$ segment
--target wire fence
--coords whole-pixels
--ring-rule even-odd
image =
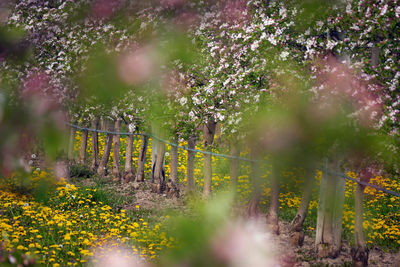
[[[346,180],[349,180],[358,183],[358,184],[370,187],[382,192],[393,195],[397,197],[400,197],[400,194],[396,192],[380,187],[376,185],[372,184],[362,181],[356,179],[344,174],[336,172],[334,172],[328,169],[327,172],[333,175],[335,175],[342,178]]]
[[[206,151],[195,149],[193,149],[176,144],[163,139],[156,135],[151,133],[139,133],[121,132],[117,132],[100,130],[91,128],[82,127],[73,124],[67,123],[68,126],[81,130],[85,130],[91,132],[95,132],[107,134],[120,135],[127,135],[142,136],[146,136],[154,138],[166,144],[185,150],[209,155],[221,157],[232,159],[236,159],[249,162],[257,162],[256,160],[252,160],[252,159],[224,154],[217,153]]]
[[[230,159],[236,159],[248,162],[256,162],[258,161],[247,158],[217,153],[195,149],[188,148],[168,141],[154,134],[150,133],[142,133],[120,132],[116,132],[96,129],[84,127],[69,123],[66,124],[73,128],[80,130],[85,130],[89,132],[94,132],[108,134],[117,135],[121,135],[146,136],[157,139],[159,141],[174,147],[180,148],[187,151],[193,151],[191,152],[206,154],[218,157],[222,157]],[[345,174],[336,172],[326,169],[327,174],[328,173],[344,179],[349,180],[361,185],[370,187],[383,192],[400,198],[400,194],[396,192],[387,189],[373,184],[352,178]]]

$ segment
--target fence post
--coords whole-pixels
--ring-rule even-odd
[[[260,157],[259,155],[260,153],[257,147],[253,146],[250,150],[250,157],[253,161],[251,163],[251,173],[252,193],[252,197],[249,202],[248,207],[247,215],[250,217],[256,217],[260,214],[259,201],[260,203],[261,193],[261,183],[260,178],[261,180],[260,168],[258,160]]]
[[[106,141],[102,158],[100,162],[98,167],[97,172],[100,176],[105,176],[107,172],[107,166],[112,146],[113,138],[113,134],[107,133]],[[114,123],[108,119],[103,118],[103,127],[106,127],[107,132],[108,131],[114,131]]]
[[[81,164],[85,164],[87,159],[87,154],[86,156],[87,148],[88,132],[89,131],[85,129],[81,131],[81,141],[80,148],[79,161]],[[84,124],[84,128],[85,127],[88,125]]]
[[[328,257],[336,257],[339,255],[341,247],[341,240],[342,220],[345,192],[345,180],[328,171],[328,166],[334,172],[340,172],[340,166],[337,157],[334,157],[331,161],[325,160],[325,162],[321,179],[320,192],[318,211],[316,235],[315,245],[319,257],[323,258]]]
[[[204,173],[204,182],[203,195],[204,197],[208,197],[211,193],[212,183],[212,155],[210,154],[204,154],[204,165],[203,169]],[[212,148],[214,140],[215,132],[217,123],[215,122],[213,118],[209,118],[209,119],[203,126],[203,131],[204,147],[207,152],[212,152]]]
[[[230,154],[232,157],[230,160],[230,185],[232,190],[234,194],[236,194],[238,178],[239,168],[239,161],[237,157],[239,157],[240,153],[238,145],[238,139],[234,137],[232,137],[230,147]]]
[[[175,145],[178,145],[178,139],[175,135],[171,140],[173,145],[170,146],[170,176],[168,180],[169,180],[176,185],[178,182],[178,177],[177,179],[178,173],[178,169],[177,171],[178,165],[178,147]]]
[[[187,171],[186,175],[187,179],[187,187],[188,191],[193,191],[195,187],[194,172],[195,156],[195,152],[190,150],[187,150]],[[195,135],[193,133],[188,140],[188,148],[194,150],[195,148],[197,139]]]
[[[155,181],[155,168],[156,160],[158,152],[158,143],[159,141],[155,138],[152,137],[151,139],[152,143],[152,156],[151,160],[152,172],[152,183],[156,182]]]
[[[115,180],[117,180],[121,181],[120,165],[119,160],[120,140],[120,134],[116,134],[114,135],[113,144],[113,157],[112,170],[112,174]],[[118,133],[119,133],[121,129],[122,119],[118,118],[115,121],[114,131]]]
[[[97,172],[97,169],[99,165],[99,151],[98,136],[98,132],[93,131],[91,134],[92,134],[92,160],[91,169],[95,172]],[[94,129],[98,129],[99,125],[99,121],[100,121],[99,117],[95,116],[91,123],[92,128]]]
[[[146,157],[147,148],[149,139],[147,135],[142,134],[141,139],[141,145],[140,149],[138,162],[137,169],[136,180],[139,182],[143,182],[144,180],[144,169]]]
[[[74,158],[74,147],[75,141],[76,129],[74,127],[70,126],[70,132],[68,148],[68,158],[69,160],[73,160]]]

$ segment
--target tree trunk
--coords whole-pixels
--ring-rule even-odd
[[[290,227],[290,235],[292,244],[302,246],[304,241],[304,237],[303,224],[308,212],[309,204],[311,199],[312,193],[313,184],[315,180],[313,175],[314,173],[312,169],[312,171],[307,171],[304,178],[305,179],[304,184],[303,193],[300,205],[296,215],[292,221]]]
[[[126,155],[125,166],[124,170],[123,181],[126,182],[134,181],[135,179],[135,177],[133,171],[133,162],[132,158],[133,148],[133,139],[134,139],[133,135],[127,135],[126,140],[127,138],[126,151]],[[130,133],[129,127],[130,125],[130,122],[126,122],[126,127]]]
[[[80,152],[79,161],[81,164],[85,164],[86,162],[87,143],[88,135],[88,131],[86,130],[82,130],[81,139]]]
[[[103,117],[100,120],[100,129],[104,131],[105,131],[109,129],[109,123],[108,119],[107,119]]]
[[[111,134],[107,134],[106,141],[104,149],[104,152],[98,168],[97,173],[102,176],[105,176],[107,173],[107,166],[111,150],[113,141],[113,135]],[[113,131],[113,126],[112,122],[104,120],[104,124],[108,126],[107,129],[109,131]]]
[[[97,172],[97,169],[99,165],[99,152],[98,137],[98,133],[96,132],[92,132],[92,160],[91,169],[95,172]],[[92,125],[91,125],[93,129],[98,129],[99,127],[99,118],[97,117],[96,116],[92,122]]]
[[[341,244],[342,216],[345,192],[345,181],[333,174],[327,173],[327,168],[328,164],[326,163],[325,171],[322,176],[320,190],[320,197],[318,211],[316,235],[316,249],[319,257],[323,258],[330,257],[336,258],[340,254]],[[334,159],[330,165],[330,169],[336,172],[340,171],[338,160]]]
[[[148,143],[148,137],[144,135],[142,135],[141,138],[141,147],[140,147],[138,163],[137,168],[136,180],[139,182],[143,182],[144,180],[144,174],[146,155]]]
[[[120,171],[119,158],[120,138],[120,134],[116,134],[114,138],[113,145],[113,157],[112,174],[115,180],[116,179],[121,180],[121,175]],[[120,132],[122,119],[117,119],[115,122],[115,132]]]
[[[231,187],[234,193],[236,194],[237,183],[238,179],[239,161],[237,158],[231,158],[230,161],[230,181]],[[240,153],[238,147],[237,141],[236,138],[232,138],[231,143],[230,151],[230,155],[233,157],[239,157]]]
[[[253,189],[252,194],[252,198],[249,203],[248,208],[248,216],[251,217],[258,217],[260,213],[259,203],[260,201],[261,194],[260,175],[260,171],[258,159],[259,159],[259,154],[257,150],[253,147],[251,150],[251,159],[253,160],[251,163],[251,180]]]
[[[69,145],[68,150],[68,158],[69,160],[73,160],[74,158],[74,149],[75,137],[76,129],[72,127],[70,127]]]
[[[152,138],[152,170],[152,183],[155,183],[155,169],[157,157],[159,145],[160,142],[155,138]]]
[[[188,150],[187,155],[187,172],[186,177],[187,175],[187,187],[188,191],[193,191],[194,189],[195,184],[194,175],[195,152],[193,151]],[[189,138],[188,143],[188,148],[194,150],[195,148],[196,143],[197,139],[195,135],[193,135]]]
[[[279,192],[280,194],[279,182],[276,170],[272,169],[271,172],[271,196],[269,209],[266,217],[267,221],[267,225],[273,233],[279,235],[280,232],[279,227],[278,215],[279,207]]]
[[[155,183],[153,183],[153,191],[157,193],[162,193],[165,189],[165,181],[164,164],[165,148],[165,144],[162,142],[158,142],[158,148],[154,170],[154,177]]]
[[[363,196],[365,187],[363,185],[357,184],[355,194],[355,222],[354,233],[355,241],[354,248],[352,248],[351,253],[353,261],[353,266],[368,266],[368,260],[369,252],[365,241],[363,229]]]
[[[203,195],[205,196],[209,196],[211,192],[212,174],[212,158],[211,154],[204,154],[204,186]],[[215,121],[210,119],[204,126],[203,129],[204,146],[206,151],[211,152],[216,128],[216,123]]]
[[[172,144],[170,151],[170,175],[169,180],[175,184],[177,184],[178,166],[178,147],[173,145]],[[172,143],[177,145],[177,138],[172,139]]]
[[[170,176],[167,185],[167,196],[169,197],[176,196],[174,197],[179,197],[178,181],[178,147],[173,145],[171,145],[170,154]],[[172,143],[177,145],[179,143],[178,142],[177,138],[173,138]]]

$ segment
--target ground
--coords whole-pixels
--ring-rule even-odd
[[[117,181],[113,181],[108,178],[89,178],[85,179],[73,180],[79,185],[100,188],[109,195],[109,197],[113,203],[114,208],[121,209],[125,209],[127,212],[141,210],[142,216],[146,216],[148,221],[157,221],[158,217],[174,211],[180,213],[185,212],[185,194],[183,193],[182,197],[178,199],[174,198],[169,198],[164,194],[158,194],[151,192],[151,183],[147,181],[143,183],[130,182],[123,185]],[[274,246],[282,256],[282,266],[295,266],[299,267],[312,266],[352,266],[352,261],[350,253],[350,246],[347,240],[342,240],[342,250],[338,258],[334,259],[318,259],[314,250],[314,237],[309,235],[305,235],[304,245],[301,247],[296,247],[290,244],[289,239],[289,223],[280,221],[280,226],[281,234],[273,237],[274,241]],[[400,266],[400,253],[385,252],[376,247],[370,250],[369,262],[370,266],[377,266],[381,267],[388,266]],[[183,192],[185,188],[180,188]]]
[[[304,267],[309,266],[352,266],[352,261],[350,253],[351,248],[346,240],[342,240],[342,249],[338,258],[334,259],[329,258],[325,259],[317,259],[317,257],[314,248],[314,237],[305,235],[304,244],[302,247],[295,247],[288,242],[289,238],[289,223],[285,222],[280,222],[280,226],[281,232],[279,236],[274,236],[275,242],[282,254],[284,259],[287,258],[288,266]],[[373,248],[370,250],[369,261],[369,265],[372,266],[384,267],[389,266],[394,267],[400,266],[400,253],[396,253],[384,252],[378,248]]]

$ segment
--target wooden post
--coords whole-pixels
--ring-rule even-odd
[[[70,127],[69,145],[68,150],[68,158],[69,160],[73,160],[74,158],[74,147],[75,139],[76,129],[74,127]]]
[[[204,181],[203,196],[207,197],[211,194],[212,182],[212,155],[210,154],[204,154]],[[216,127],[216,122],[211,118],[204,124],[203,129],[203,131],[204,147],[206,151],[211,152],[212,152],[212,147],[214,139]]]
[[[95,172],[97,172],[97,169],[99,165],[99,157],[98,159],[99,151],[98,136],[98,132],[92,132],[92,160],[91,169]],[[98,129],[99,125],[99,117],[95,117],[92,121],[92,128],[94,129]]]
[[[156,182],[155,181],[155,167],[158,151],[158,145],[159,141],[155,138],[152,138],[152,156],[151,160],[152,172],[152,183]]]
[[[148,144],[148,140],[149,140],[148,136],[147,136],[143,134],[141,137],[141,147],[140,149],[138,162],[137,169],[136,180],[139,182],[143,182],[144,180],[144,169],[146,157],[147,148]]]
[[[311,200],[313,186],[315,181],[314,168],[307,168],[305,173],[303,191],[301,202],[297,212],[294,218],[291,223],[290,228],[290,232],[291,244],[296,245],[302,246],[304,241],[304,236],[303,225],[308,212],[310,200]]]
[[[113,139],[113,135],[108,133],[106,139],[103,155],[98,167],[97,172],[100,176],[105,176],[107,173],[107,166],[112,146]],[[103,126],[106,130],[110,131],[114,131],[114,124],[110,121],[106,119],[103,119]]]
[[[187,175],[186,173],[187,180],[187,187],[188,191],[193,191],[195,186],[194,173],[195,153],[194,151],[187,150]],[[196,143],[197,139],[195,135],[194,134],[189,138],[188,143],[188,148],[194,150],[195,148]]]
[[[341,239],[342,221],[345,192],[345,180],[328,171],[339,172],[340,170],[339,162],[336,157],[329,162],[326,160],[323,174],[321,180],[320,193],[320,197],[318,211],[316,235],[315,245],[319,257],[323,258],[327,257],[331,257],[335,258],[339,255],[341,247]]]
[[[179,197],[178,178],[178,147],[173,145],[172,145],[170,149],[170,176],[166,185],[166,192],[168,197]],[[172,138],[172,143],[176,145],[178,145],[178,139],[176,136]]]
[[[233,158],[230,159],[230,182],[231,188],[234,194],[236,194],[238,177],[239,169],[239,160],[236,158],[240,156],[240,152],[238,146],[238,141],[236,138],[232,137],[230,149],[230,154]]]
[[[156,138],[153,137],[151,138],[152,142],[152,156],[151,161],[152,165],[152,183],[155,183],[155,179],[156,173],[155,175],[155,170],[158,154],[159,145],[160,141]],[[152,123],[151,128],[151,130],[155,135],[160,136],[160,130],[158,125],[154,123]]]
[[[354,239],[355,237],[354,243],[355,243],[351,250],[351,254],[353,261],[353,266],[368,266],[368,262],[369,252],[368,248],[366,244],[363,230],[363,198],[365,186],[360,184],[357,184],[355,192],[355,214],[354,221],[355,219],[354,232]],[[362,180],[362,177],[359,178]]]
[[[120,135],[118,134],[116,134],[113,141],[113,158],[112,173],[115,180],[117,180],[121,181],[121,176],[119,163],[119,159],[120,139]],[[122,120],[118,118],[118,119],[115,120],[115,128],[114,126],[115,132],[120,132]]]
[[[275,163],[273,167],[272,167],[270,176],[271,184],[271,190],[270,205],[266,216],[267,226],[270,230],[273,233],[278,235],[280,234],[279,221],[278,213],[279,211],[279,203],[280,187],[278,174],[280,174],[281,173],[279,167],[277,170],[276,165]]]
[[[81,164],[85,164],[86,162],[87,143],[88,137],[88,131],[86,130],[82,130],[81,133],[81,143],[80,150],[79,161]]]
[[[170,149],[170,175],[169,179],[172,183],[177,184],[178,182],[178,177],[177,179],[178,173],[178,147],[173,145],[172,145]],[[178,145],[178,139],[179,138],[175,137],[173,138],[172,139],[172,143],[176,145]]]
[[[154,173],[153,192],[160,193],[164,192],[165,190],[165,182],[164,169],[165,149],[165,144],[159,140],[158,145],[156,160],[155,165],[153,168]]]
[[[253,217],[256,218],[260,214],[259,201],[260,203],[261,193],[261,183],[260,178],[261,180],[260,168],[258,160],[259,158],[259,150],[254,147],[252,147],[250,151],[250,156],[253,161],[251,163],[251,173],[252,193],[252,197],[250,201],[249,201],[247,214],[249,217]]]

